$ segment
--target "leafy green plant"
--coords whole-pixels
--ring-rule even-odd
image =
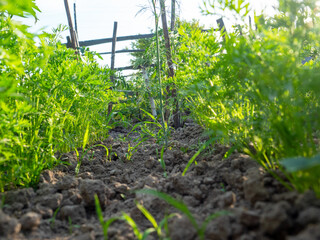
[[[38,35],[30,34],[27,26],[12,21],[12,15],[22,16],[30,14],[36,17],[35,13],[38,9],[32,0],[26,0],[22,6],[19,1],[1,2],[0,25],[0,121],[0,191],[20,187],[34,186],[38,181],[41,171],[47,168],[51,168],[60,163],[54,153],[69,151],[78,147],[85,148],[87,144],[106,137],[111,126],[110,120],[114,115],[108,115],[107,104],[112,101],[116,102],[122,94],[108,90],[112,84],[106,80],[110,74],[110,70],[106,68],[101,68],[95,60],[93,54],[86,51],[80,61],[73,50],[68,49],[59,42],[60,30],[64,30],[64,26],[60,26],[51,34],[45,33]],[[37,37],[39,44],[34,44]]]
[[[316,59],[317,50],[319,46],[318,39],[320,31],[316,24],[311,28],[307,23],[308,19],[312,19],[316,23],[319,19],[314,12],[315,1],[306,2],[288,1],[279,0],[279,10],[280,14],[273,18],[267,18],[263,16],[256,16],[255,21],[258,30],[254,32],[246,25],[242,26],[243,36],[236,33],[227,33],[224,42],[219,43],[219,34],[213,31],[202,32],[193,25],[186,23],[182,24],[179,29],[180,37],[180,46],[177,51],[177,76],[180,80],[180,89],[187,102],[186,107],[191,111],[194,118],[203,126],[211,131],[211,137],[222,143],[249,154],[255,159],[268,171],[276,177],[274,170],[279,169],[287,176],[294,188],[302,191],[312,188],[319,196],[319,182],[314,180],[318,175],[309,168],[303,168],[299,171],[292,171],[289,162],[295,167],[296,163],[293,159],[308,161],[319,153],[319,91],[319,60],[312,60],[303,66],[302,62],[306,56]],[[222,9],[229,9],[241,18],[247,14],[248,7],[242,0],[240,6],[234,5],[235,1],[210,1],[207,6],[215,7],[220,4]],[[286,159],[285,164],[281,164],[282,159]],[[283,181],[288,188],[292,187]],[[188,162],[194,162],[194,158]]]

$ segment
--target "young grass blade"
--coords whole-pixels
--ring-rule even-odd
[[[141,240],[146,240],[149,235],[156,230],[154,228],[150,228],[146,230],[145,231],[142,236]]]
[[[165,236],[168,236],[169,234],[168,223],[168,219],[173,218],[171,217],[175,217],[178,215],[175,213],[171,214],[168,216],[166,213],[164,218],[159,224],[160,229],[164,229],[165,233]],[[166,240],[170,238],[168,238],[163,238],[163,240]]]
[[[163,168],[164,172],[164,177],[167,178],[167,175],[165,162],[163,157],[164,153],[165,146],[163,146],[161,150],[160,161],[161,167]]]
[[[159,237],[161,236],[161,227],[160,229],[155,219],[147,209],[142,206],[144,205],[142,205],[137,202],[136,203],[137,207],[150,222],[153,226],[155,230],[156,230]]]
[[[188,162],[188,163],[184,170],[182,174],[182,176],[184,176],[191,165],[199,154],[204,150],[212,143],[216,140],[218,139],[216,138],[212,138],[210,139],[201,146],[201,147],[193,156]]]
[[[187,216],[194,227],[198,230],[199,228],[197,223],[195,219],[191,213],[186,205],[181,201],[179,201],[170,196],[166,194],[155,190],[149,189],[144,189],[140,190],[137,190],[136,193],[147,194],[155,196],[165,201],[172,206],[179,210]]]
[[[96,212],[100,223],[103,228],[103,232],[105,237],[106,240],[107,238],[107,231],[104,227],[104,221],[102,211],[99,200],[97,194],[95,194],[94,197],[95,200]]]
[[[123,215],[123,219],[132,227],[134,233],[139,240],[141,240],[143,236],[140,232],[137,225],[131,217],[127,214],[123,212],[122,215]]]
[[[145,110],[141,108],[139,109],[142,111],[147,115],[153,120],[156,122],[157,122],[157,119],[151,114]]]
[[[75,150],[77,158],[77,164],[75,170],[75,172],[76,176],[77,176],[80,170],[81,163],[81,159],[83,158],[79,159],[79,153],[77,149],[75,147]]]
[[[84,151],[85,148],[89,140],[89,131],[90,127],[88,126],[90,126],[88,122],[86,129],[83,140],[82,150]]]
[[[116,217],[108,219],[109,220],[105,221],[104,220],[101,207],[100,204],[97,194],[95,194],[94,197],[95,201],[96,211],[98,218],[103,230],[104,238],[106,240],[108,240],[108,229],[111,224],[112,223],[117,220],[119,220],[120,219]]]
[[[108,160],[109,152],[108,148],[104,145],[100,144],[95,144],[97,145],[94,145],[89,148],[84,152],[83,157],[81,157],[81,161],[82,159],[87,153],[87,152],[96,147],[101,146],[99,147],[104,147],[104,148],[106,151],[106,163]]]

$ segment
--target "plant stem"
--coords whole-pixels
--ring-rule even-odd
[[[164,133],[165,137],[165,141],[166,147],[168,143],[167,134],[167,129],[166,129],[164,116],[163,109],[162,88],[161,75],[160,54],[159,38],[158,27],[159,18],[156,11],[156,0],[152,0],[153,10],[154,10],[155,24],[156,41],[157,53],[157,73],[159,86],[160,90],[159,92],[160,106],[161,123]]]

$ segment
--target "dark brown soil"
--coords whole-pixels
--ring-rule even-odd
[[[103,143],[112,153],[107,160],[105,148],[96,147],[84,157],[78,175],[75,174],[77,159],[75,152],[65,154],[60,158],[70,164],[43,172],[37,189],[21,189],[4,193],[4,204],[0,214],[0,239],[103,239],[103,233],[95,209],[94,194],[98,195],[102,207],[105,220],[126,213],[132,217],[142,231],[152,226],[136,206],[135,200],[139,202],[160,222],[166,214],[177,213],[173,218],[169,219],[169,237],[173,240],[188,240],[197,239],[196,231],[186,216],[160,199],[149,195],[134,193],[138,189],[156,189],[184,202],[200,224],[209,215],[226,209],[230,214],[221,216],[208,223],[205,233],[205,239],[220,240],[236,239],[241,240],[269,240],[273,239],[304,240],[320,240],[320,201],[311,190],[302,194],[287,191],[283,186],[248,156],[237,152],[232,153],[228,158],[223,158],[229,148],[217,145],[203,152],[197,160],[197,165],[193,164],[185,176],[180,176],[188,161],[206,139],[202,135],[202,128],[191,123],[185,127],[174,132],[170,139],[170,146],[164,153],[168,176],[164,178],[164,172],[159,162],[161,147],[152,140],[144,142],[133,155],[130,161],[127,160],[129,142],[121,140],[129,131],[120,128],[112,130],[109,138]],[[136,239],[132,228],[122,220],[118,220],[109,227],[108,239]],[[157,235],[150,235],[148,240],[158,239]],[[130,147],[137,144],[131,141]]]

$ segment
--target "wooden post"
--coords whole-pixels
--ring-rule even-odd
[[[112,43],[111,60],[111,74],[110,78],[113,84],[115,81],[115,77],[113,72],[115,69],[115,53],[116,49],[117,35],[117,22],[114,22],[113,34]],[[109,116],[112,111],[112,103],[109,103],[108,108],[108,115],[109,113]]]
[[[75,31],[77,35],[78,38],[78,31],[77,20],[76,7],[76,3],[74,3],[74,19],[75,27]]]
[[[174,70],[174,66],[172,58],[170,41],[168,29],[167,24],[166,13],[165,2],[164,0],[160,0],[161,17],[165,42],[166,51],[167,63],[169,70],[169,72],[168,77],[173,79],[175,75]],[[166,103],[167,103],[165,107],[165,120],[168,121],[169,115],[170,113],[168,107],[168,98],[171,97],[174,99],[174,103],[175,107],[173,114],[174,126],[176,128],[180,127],[180,119],[179,106],[177,96],[177,91],[176,87],[173,83],[171,86],[167,86],[167,91],[169,95],[166,96]],[[172,90],[170,90],[170,87],[172,87]]]
[[[176,16],[175,9],[176,11],[175,3],[176,5],[176,0],[171,0],[171,31],[173,32],[175,29],[175,20]]]
[[[242,30],[242,28],[240,24],[237,25],[239,32],[240,36],[242,36],[243,35]]]
[[[174,69],[172,60],[171,49],[169,34],[167,24],[166,12],[165,8],[165,4],[164,0],[160,0],[161,14],[162,23],[165,42],[166,52],[168,68],[169,68],[169,77],[174,77]]]
[[[227,32],[226,31],[223,19],[221,18],[219,19],[216,20],[216,21],[219,27],[220,32],[222,32],[223,39],[225,42],[225,36]]]
[[[119,23],[115,22],[114,21],[113,36],[112,41],[112,45],[111,62],[111,71],[114,71],[115,65],[115,53],[116,49],[117,33],[117,24]],[[114,74],[112,73],[111,77],[111,81],[114,82]]]
[[[64,0],[65,7],[68,21],[69,29],[71,38],[71,42],[72,48],[77,49],[79,46],[79,44],[73,27],[70,11],[68,3],[68,0]]]

